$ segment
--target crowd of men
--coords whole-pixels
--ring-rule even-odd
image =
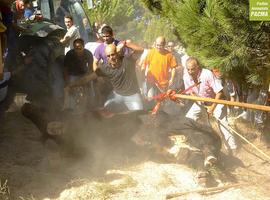
[[[187,94],[203,97],[208,97],[217,99],[221,99],[223,94],[223,87],[221,83],[215,76],[213,72],[207,69],[201,67],[199,62],[196,58],[180,55],[175,51],[173,42],[166,43],[165,37],[161,36],[157,37],[152,48],[145,49],[129,40],[125,40],[119,41],[114,38],[113,31],[110,26],[104,25],[98,33],[98,38],[102,40],[92,53],[84,48],[84,41],[80,38],[76,38],[76,34],[69,38],[69,41],[73,41],[73,49],[67,52],[65,59],[65,70],[66,90],[69,90],[86,85],[89,87],[89,83],[92,83],[100,77],[105,77],[112,87],[112,91],[107,97],[102,106],[109,110],[116,111],[115,107],[123,106],[130,111],[151,109],[156,103],[155,98],[161,93],[165,93],[170,89],[174,89],[178,91],[185,90]],[[187,112],[186,117],[196,121],[199,119],[200,113],[206,111],[210,115],[212,115],[227,124],[226,110],[223,105],[217,104],[203,104],[196,101]],[[237,147],[234,137],[227,129],[222,126],[220,128],[225,144],[228,149],[235,150]],[[90,93],[95,93],[93,89]],[[70,25],[66,24],[68,29]]]
[[[176,51],[174,42],[171,41],[167,42],[165,37],[161,36],[156,38],[152,48],[144,48],[130,40],[118,40],[114,38],[113,30],[109,25],[104,25],[97,29],[97,42],[87,47],[84,40],[80,35],[78,28],[73,23],[73,19],[71,15],[65,15],[64,20],[67,31],[64,37],[60,39],[60,43],[65,46],[64,70],[63,75],[65,83],[65,99],[69,102],[63,106],[69,109],[74,109],[78,103],[78,93],[85,95],[94,103],[91,109],[101,107],[114,111],[120,106],[130,111],[145,110],[151,109],[156,103],[156,97],[162,93],[166,93],[169,89],[173,89],[177,91],[185,91],[186,94],[217,99],[223,98],[224,86],[220,80],[220,76],[214,72],[202,67],[197,58],[189,57],[185,54],[181,55]],[[223,105],[213,103],[211,104],[198,102],[194,102],[187,112],[186,117],[196,121],[198,120],[201,113],[206,112],[228,125],[226,111]],[[237,145],[234,137],[224,126],[220,126],[220,130],[223,136],[226,148],[233,150],[237,149]],[[10,73],[2,73],[0,70],[0,102],[4,100],[6,86],[5,82],[10,78]],[[23,5],[26,6],[23,13],[16,13],[29,17],[32,11],[29,1],[25,0]],[[111,92],[106,96],[102,93],[101,87],[107,84],[111,88]],[[230,95],[232,99],[235,95],[235,90],[231,87],[226,86],[231,90]],[[5,32],[6,26],[1,21],[1,32]],[[4,23],[9,24],[14,24],[12,20]],[[0,60],[1,70],[3,67],[2,60]],[[13,42],[9,43],[11,50]],[[22,6],[18,3],[18,7]],[[12,52],[8,56],[12,56]]]

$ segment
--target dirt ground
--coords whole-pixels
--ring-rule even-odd
[[[15,110],[6,113],[5,121],[1,121],[0,130],[0,177],[1,181],[0,190],[0,199],[43,200],[65,200],[112,199],[136,199],[140,200],[159,199],[166,199],[166,194],[202,189],[195,180],[196,171],[186,166],[173,163],[167,163],[144,151],[137,148],[124,138],[113,138],[126,145],[113,145],[113,141],[108,140],[95,148],[95,152],[87,152],[82,156],[75,156],[61,155],[57,144],[53,141],[49,140],[43,144],[40,139],[42,134],[30,121],[22,116],[19,110]],[[221,168],[225,177],[220,185],[227,185],[240,183],[240,185],[215,193],[201,194],[195,192],[180,196],[173,199],[211,199],[215,200],[222,199],[251,199],[270,200],[270,193],[269,189],[270,183],[270,165],[265,158],[240,139],[241,148],[234,157],[228,155],[224,149],[221,155]],[[240,121],[236,123],[236,129],[246,136],[268,155],[270,155],[270,150],[265,142],[260,140],[259,131],[246,123]]]

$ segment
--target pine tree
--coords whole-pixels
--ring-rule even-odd
[[[123,39],[128,38],[138,43],[143,42],[147,42],[148,44],[152,44],[156,37],[160,35],[165,35],[170,40],[176,40],[176,38],[172,31],[172,27],[170,23],[168,23],[168,19],[164,19],[157,15],[153,15],[140,1],[126,0],[125,1],[119,0],[103,0],[99,1],[95,0],[93,2],[95,6],[94,8],[87,11],[88,16],[92,22],[97,22],[101,24],[105,23],[109,25],[114,29],[115,37],[119,39]],[[84,4],[85,8],[87,8],[86,1]]]
[[[243,83],[248,83],[257,86],[268,87],[270,76],[270,22],[259,22],[249,21],[249,0],[142,0],[153,12],[169,20],[175,28],[176,34],[185,46],[189,55],[197,57],[204,66],[208,68],[215,68],[217,67],[231,78]]]

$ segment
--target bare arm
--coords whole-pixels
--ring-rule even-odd
[[[131,49],[137,53],[143,52],[144,49],[138,45],[134,43],[130,40],[125,40],[125,41],[120,43],[120,44],[117,45],[117,52],[119,52],[125,47],[127,47]]]
[[[97,71],[96,70],[98,67],[98,62],[99,62],[94,56],[93,63],[93,71]]]
[[[218,104],[214,103],[212,105],[207,108],[207,112],[210,114],[212,114],[214,111],[217,105]],[[221,98],[223,94],[223,90],[219,91],[221,92],[216,93],[215,98],[216,99],[218,100],[221,99]]]
[[[91,72],[93,73],[88,74],[81,78],[69,84],[68,87],[75,87],[83,85],[89,82],[90,81],[91,81],[97,78],[98,77],[96,73],[95,72]]]
[[[171,79],[169,80],[169,84],[170,86],[173,82],[175,77],[176,71],[176,69],[174,68],[172,68],[171,73]]]
[[[71,38],[74,38],[76,35],[77,34],[79,35],[78,29],[73,26],[69,29],[68,29],[65,35],[60,41],[62,44],[68,44],[66,43],[70,42]]]
[[[69,41],[71,37],[70,36],[66,36],[65,34],[64,38],[63,38],[59,41],[63,44],[67,44]]]
[[[137,52],[143,52],[144,49],[140,46],[134,43],[130,40],[126,40],[126,47],[130,48]]]

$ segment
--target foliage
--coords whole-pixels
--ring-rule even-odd
[[[106,23],[108,20],[113,18],[119,9],[120,1],[118,0],[104,0],[100,1],[93,1],[94,5],[94,9],[89,10],[87,9],[87,13],[90,18],[90,19],[92,22],[96,22],[100,24]],[[86,0],[84,3],[85,8],[87,8],[86,3]]]
[[[139,1],[127,0],[123,1],[119,0],[103,0],[98,2],[94,1],[95,5],[94,9],[86,11],[92,22],[97,22],[101,24],[105,23],[111,26],[114,30],[116,38],[129,38],[137,42],[137,43],[146,42],[149,44],[152,44],[156,37],[161,35],[165,35],[169,40],[177,40],[173,33],[171,24],[165,19],[160,18],[160,16],[156,16],[149,12],[147,8]],[[85,7],[87,7],[85,3]]]
[[[153,12],[158,14],[172,23],[176,30],[178,38],[185,44],[188,54],[196,57],[200,60],[202,64],[210,68],[218,67],[222,71],[227,74],[233,79],[237,79],[239,81],[248,82],[255,85],[262,85],[266,86],[269,82],[270,72],[270,22],[255,22],[249,21],[249,2],[246,0],[237,1],[237,0],[151,0],[142,0]]]
[[[154,41],[154,39],[161,35],[165,36],[167,39],[168,40],[176,40],[176,36],[173,33],[173,28],[167,19],[163,19],[158,17],[152,17],[150,22],[147,24],[143,38],[144,38],[144,41],[148,41],[150,43]]]

